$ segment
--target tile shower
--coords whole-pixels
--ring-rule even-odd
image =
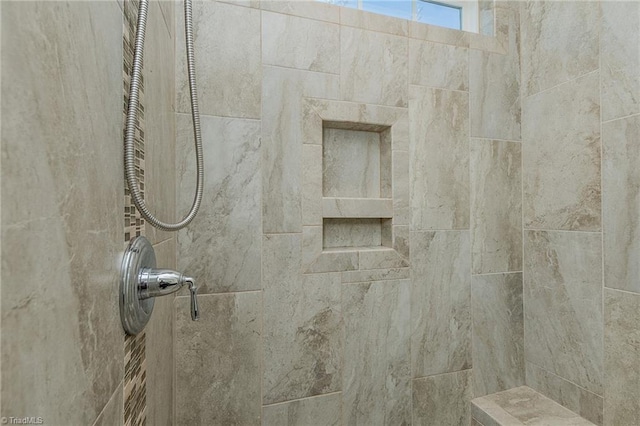
[[[46,424],[468,425],[471,421],[470,399],[526,385],[598,425],[633,426],[640,424],[640,99],[640,2],[481,2],[483,34],[469,34],[312,1],[210,1],[194,3],[195,46],[206,172],[204,205],[191,226],[175,234],[157,231],[136,216],[125,191],[122,163],[122,117],[136,1],[1,3],[2,30],[2,360],[1,417],[42,416]],[[147,199],[161,218],[181,217],[190,207],[195,178],[181,3],[151,1],[146,48],[137,163]],[[199,286],[201,321],[191,322],[187,295],[159,301],[145,334],[125,339],[117,308],[118,257],[126,240],[139,233],[153,242],[160,264],[193,274]]]

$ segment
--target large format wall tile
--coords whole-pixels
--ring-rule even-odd
[[[640,295],[624,292],[605,289],[605,411],[605,425],[636,425],[640,420],[640,357]]]
[[[476,274],[515,271],[522,271],[522,211],[521,144],[516,142],[482,140],[472,139],[470,155],[471,189],[472,272]]]
[[[122,85],[122,13],[116,2],[16,2],[2,4],[1,86],[2,98],[2,190],[1,235],[2,251],[1,417],[41,416],[48,424],[92,424],[117,391],[123,380],[123,334],[117,305],[118,260],[123,248]]]
[[[473,355],[474,397],[481,396],[505,390],[523,385],[525,380],[524,357],[524,325],[522,291],[523,293],[522,273],[480,275],[472,277],[472,302],[471,306],[473,329],[472,345]]]
[[[338,391],[342,385],[342,331],[340,294],[341,278],[340,273],[301,275],[301,234],[274,234],[264,236],[263,247],[264,323],[264,403],[268,404]]]
[[[638,35],[640,31],[640,3],[633,1],[603,1],[599,2],[601,10],[600,37],[601,73],[602,119],[604,121],[640,113],[640,49],[638,49]]]
[[[602,309],[602,273],[601,234],[548,231],[526,231],[524,249],[525,254],[524,275],[525,345],[525,359],[598,395],[602,395],[603,358],[602,339],[603,332]]]
[[[507,140],[521,140],[520,62],[519,14],[513,10],[500,9],[496,11],[497,18],[502,18],[505,22],[498,21],[500,25],[498,29],[504,31],[504,36],[508,41],[507,55],[478,50],[471,50],[469,54],[469,70],[470,122],[472,137],[492,138]]]
[[[410,283],[407,279],[396,281],[381,281],[369,283],[344,284],[342,292],[345,329],[343,396],[343,424],[382,424],[407,425],[411,422],[410,321],[408,308],[410,301]]]
[[[235,294],[205,295],[199,297],[201,317],[197,323],[190,318],[189,297],[176,297],[176,424],[181,425],[203,424],[212,425],[240,424],[245,425],[259,425],[261,413],[260,395],[261,391],[261,358],[262,300],[260,292],[244,292]]]
[[[341,75],[340,81],[342,98],[346,100],[374,104],[406,107],[408,98],[407,91],[407,81],[408,43],[407,38],[348,27],[341,27],[341,47],[340,51]]]
[[[305,425],[322,426],[339,426],[341,423],[341,409],[342,397],[341,393],[337,392],[332,394],[297,400],[263,407],[263,413],[262,426],[301,426]]]
[[[303,109],[303,97],[319,97],[331,99],[337,99],[339,84],[339,77],[334,75],[274,67],[264,66],[263,95],[262,142],[263,192],[263,229],[265,233],[302,232],[301,205],[302,172],[301,165],[303,138],[302,131]]]
[[[438,375],[413,380],[413,426],[441,426],[445,425],[458,426],[468,425],[470,421],[470,403],[473,393],[471,369],[457,372]]]
[[[467,369],[471,367],[471,329],[470,244],[468,231],[437,231],[435,232],[412,232],[411,243],[412,293],[411,297],[412,359],[412,377],[421,377]]]
[[[599,231],[601,224],[600,151],[599,73],[595,72],[552,89],[525,99],[523,105],[523,187],[524,195],[523,212],[525,228]]]
[[[261,288],[260,278],[261,274],[260,252],[262,234],[261,229],[261,182],[260,121],[202,116],[201,123],[205,171],[204,194],[201,209],[192,224],[178,233],[178,269],[194,277],[201,293],[253,290]],[[191,115],[178,114],[178,136],[176,146],[176,154],[178,174],[178,212],[181,218],[186,214],[192,203],[196,184],[196,170]]]
[[[597,395],[582,388],[571,382],[564,379],[529,362],[526,362],[525,370],[526,372],[526,384],[533,389],[554,400],[565,407],[578,414],[582,417],[598,425],[603,425],[603,408],[604,400],[602,396]]]
[[[193,15],[194,37],[194,47],[196,54],[196,70],[199,105],[201,114],[220,116],[250,118],[260,118],[261,110],[261,55],[260,10],[213,1],[194,2]],[[184,16],[181,3],[176,2],[177,11],[176,18],[176,111],[190,114],[190,97],[187,74],[186,50],[184,36]]]
[[[414,230],[438,229],[469,229],[469,123],[468,118],[469,106],[467,93],[411,86],[410,115],[410,175],[412,217]]]
[[[605,286],[640,293],[640,170],[638,166],[640,162],[640,116],[635,116],[602,124],[603,140],[603,211]]]
[[[469,52],[467,48],[437,43],[432,43],[414,39],[409,39],[409,84],[463,91],[468,90],[469,78]]]
[[[340,70],[340,57],[337,53],[340,47],[340,29],[339,25],[308,19],[268,12],[262,12],[262,57],[264,65],[275,65],[306,70],[338,74]]]
[[[599,68],[599,47],[598,32],[599,2],[583,1],[547,1],[529,0],[521,7],[522,19],[522,58],[523,92],[526,97],[575,78]]]

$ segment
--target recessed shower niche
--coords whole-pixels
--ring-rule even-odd
[[[406,267],[408,263],[408,125],[406,109],[348,102],[313,99],[306,99],[304,104],[303,125],[303,252],[306,273]]]

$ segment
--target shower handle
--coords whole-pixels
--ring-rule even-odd
[[[173,270],[148,268],[141,268],[138,280],[138,284],[139,298],[142,300],[171,294],[178,291],[185,285],[189,288],[191,299],[191,317],[193,321],[197,321],[199,317],[197,298],[197,287],[193,279]]]

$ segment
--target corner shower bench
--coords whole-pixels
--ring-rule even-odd
[[[530,388],[526,386],[522,386],[504,391],[473,399],[471,403],[472,426],[580,426],[595,425],[593,423]]]

